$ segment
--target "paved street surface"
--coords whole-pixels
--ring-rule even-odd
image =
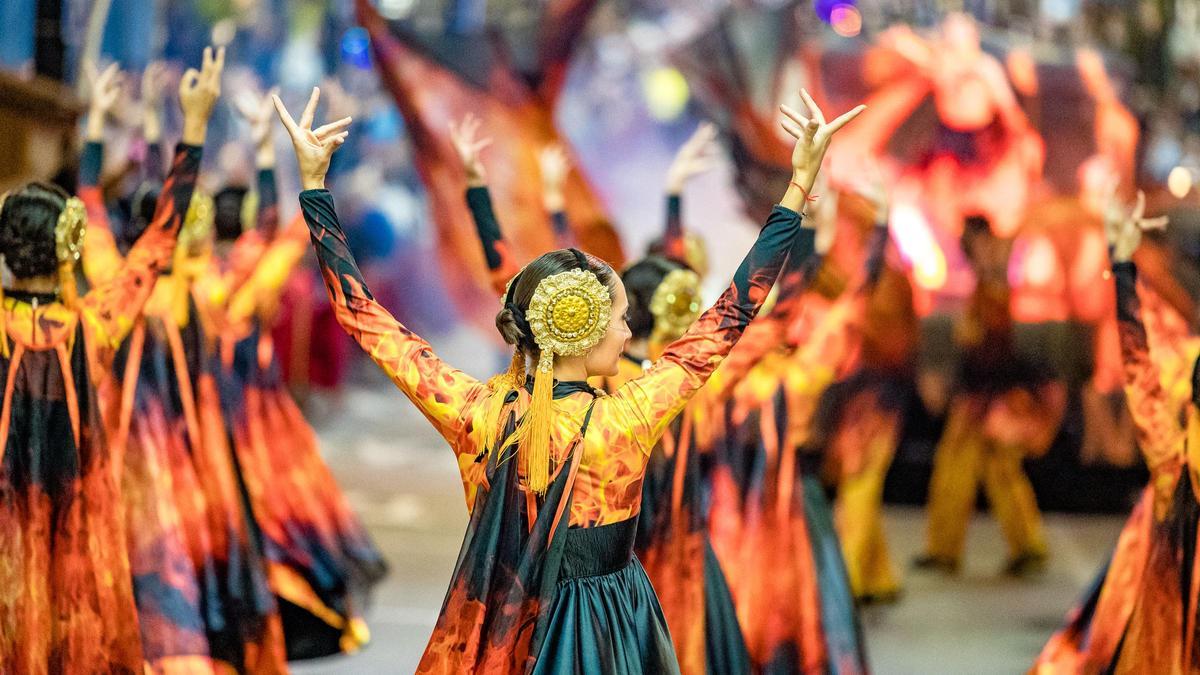
[[[446,447],[399,392],[385,386],[349,390],[338,403],[318,399],[312,418],[322,439],[328,461],[388,558],[393,572],[378,590],[369,618],[374,641],[359,655],[297,665],[295,672],[304,675],[348,675],[412,673],[434,623],[467,521],[462,492],[453,460]],[[863,616],[873,671],[882,675],[935,674],[1016,674],[1024,671],[1104,560],[1123,521],[1116,517],[1051,515],[1046,523],[1053,553],[1049,570],[1036,581],[1015,581],[999,575],[1005,553],[999,530],[990,519],[978,514],[971,528],[964,572],[953,580],[923,573],[907,573],[905,598],[896,606],[869,610]],[[920,549],[924,524],[920,510],[894,507],[887,512],[888,533],[896,560],[906,562]]]

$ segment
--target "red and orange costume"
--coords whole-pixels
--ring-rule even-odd
[[[138,674],[145,671],[133,582],[138,569],[131,570],[126,540],[125,508],[137,509],[119,490],[120,460],[108,440],[97,391],[111,371],[112,357],[148,301],[156,279],[169,263],[198,174],[201,148],[179,146],[152,221],[130,253],[120,272],[68,306],[53,297],[11,293],[4,299],[4,347],[0,370],[5,373],[5,393],[0,414],[0,468],[0,575],[4,589],[0,604],[0,663],[5,671],[26,673],[81,672]],[[151,613],[144,628],[168,630],[188,646],[202,628],[194,624],[158,625]],[[200,601],[185,575],[183,587],[169,589],[180,604]],[[157,616],[169,624],[191,618],[165,612]],[[168,588],[175,579],[165,574],[160,581]]]
[[[563,667],[596,672],[677,672],[676,659],[653,591],[632,551],[646,461],[656,442],[741,335],[766,296],[799,229],[799,215],[777,207],[729,287],[713,307],[648,370],[610,396],[599,396],[584,383],[558,383],[551,446],[556,473],[544,498],[526,489],[516,461],[488,446],[501,422],[509,431],[530,400],[524,389],[501,396],[484,384],[442,363],[422,339],[412,334],[373,300],[351,256],[327,191],[312,190],[300,195],[330,296],[344,327],[444,436],[458,457],[472,517],[449,592],[419,672],[560,672]]]
[[[1124,528],[1105,571],[1067,625],[1050,639],[1031,671],[1037,674],[1131,672],[1180,673],[1200,672],[1200,646],[1197,639],[1197,601],[1200,579],[1196,561],[1200,507],[1196,493],[1200,422],[1195,343],[1164,333],[1139,299],[1136,267],[1131,261],[1112,264],[1116,285],[1117,309],[1125,374],[1125,393],[1137,430],[1138,441],[1150,473],[1150,481]]]
[[[386,574],[386,565],[319,453],[316,436],[283,382],[270,328],[277,316],[282,289],[306,250],[307,232],[298,218],[276,234],[277,204],[273,172],[259,171],[259,227],[240,236],[226,261],[211,262],[197,277],[194,293],[214,352],[200,378],[202,406],[209,412],[209,432],[231,446],[261,549],[268,586],[278,602],[289,660],[314,658],[358,649],[370,639],[362,614],[371,588]]]
[[[831,512],[818,475],[819,463],[811,452],[811,429],[821,396],[852,357],[857,345],[856,328],[868,283],[844,294],[823,312],[816,302],[805,302],[804,291],[817,266],[793,267],[780,290],[775,330],[765,321],[763,336],[729,361],[730,368],[718,374],[719,392],[709,431],[715,459],[710,529],[717,554],[726,570],[739,570],[729,579],[741,623],[757,672],[865,672],[867,668],[864,645]],[[875,241],[886,243],[886,232]]]
[[[248,514],[242,503],[240,478],[224,437],[205,432],[212,410],[202,409],[197,379],[210,354],[192,297],[188,262],[178,249],[166,274],[159,276],[143,311],[133,316],[133,325],[112,362],[112,374],[100,389],[109,441],[124,462],[121,477],[131,560],[146,659],[157,672],[185,672],[233,667],[254,672],[282,672],[287,670],[279,615],[269,591],[260,547],[253,541]],[[85,244],[84,269],[90,285],[104,284],[130,264],[118,250],[96,182],[102,162],[102,144],[91,141],[85,149],[82,195],[91,221]]]

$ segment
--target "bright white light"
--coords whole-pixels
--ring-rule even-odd
[[[416,4],[416,0],[378,0],[377,9],[384,18],[391,20],[396,20],[403,19],[412,11]]]
[[[1170,193],[1178,199],[1182,199],[1190,193],[1193,185],[1193,176],[1191,170],[1182,166],[1176,166],[1170,171],[1167,181],[1167,186]]]
[[[927,221],[919,209],[914,206],[906,204],[898,204],[893,206],[891,217],[891,229],[903,259],[912,265],[914,278],[918,285],[927,290],[939,290],[945,285],[947,274],[945,258]]]

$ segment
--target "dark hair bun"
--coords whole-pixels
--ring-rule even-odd
[[[526,337],[519,326],[516,315],[511,308],[505,306],[497,315],[495,321],[496,326],[503,339],[507,344],[515,346],[521,344],[522,340]]]
[[[57,261],[55,241],[55,228],[68,196],[62,189],[54,185],[34,182],[10,194],[4,203],[0,216],[0,250],[4,254],[6,264],[15,277],[22,278],[51,274],[57,270]]]

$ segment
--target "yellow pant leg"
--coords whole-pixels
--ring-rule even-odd
[[[887,472],[893,459],[899,425],[898,413],[889,413],[878,417],[866,441],[864,465],[857,471],[843,473],[839,482],[836,520],[852,590],[855,596],[892,594],[900,590],[890,559],[881,513],[882,493]]]
[[[979,423],[978,405],[971,399],[963,397],[952,402],[945,430],[935,452],[933,473],[930,481],[928,507],[927,555],[958,563],[962,555],[968,526],[973,513],[980,475],[984,441]]]
[[[991,509],[997,519],[1008,545],[1011,558],[1026,554],[1044,555],[1047,549],[1043,532],[1041,516],[1032,487],[1022,465],[1025,452],[1019,445],[995,444],[990,447],[984,462],[983,482]]]

